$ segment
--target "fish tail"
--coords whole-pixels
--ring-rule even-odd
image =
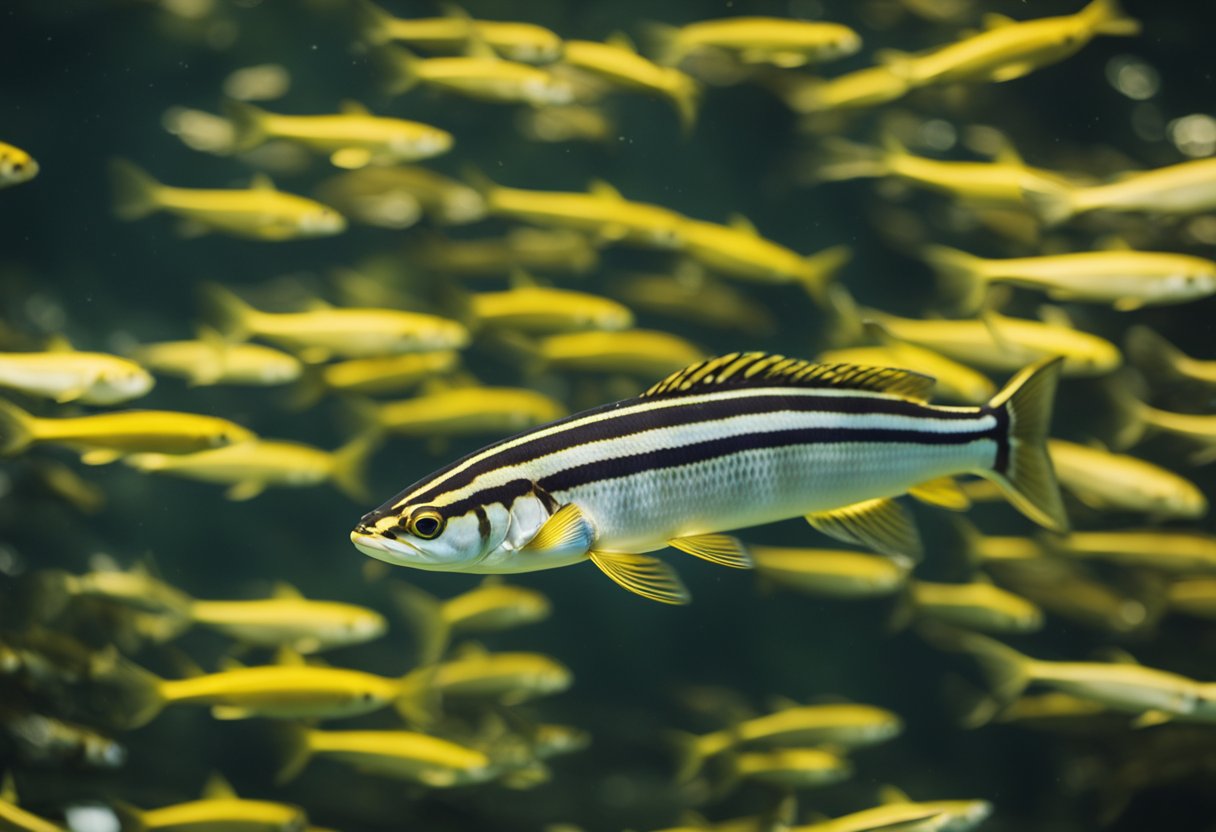
[[[333,452],[331,478],[337,488],[355,501],[366,502],[370,499],[370,492],[366,483],[367,463],[370,456],[379,446],[381,437],[379,429],[369,431],[357,436]]]
[[[314,365],[304,365],[300,376],[290,389],[286,397],[286,404],[289,409],[296,411],[306,410],[316,405],[324,396],[328,389],[324,381],[321,367]]]
[[[930,245],[923,248],[921,252],[923,258],[936,272],[940,287],[959,313],[968,314],[977,310],[983,305],[988,285],[983,269],[984,260],[966,252],[943,245]]]
[[[357,0],[353,3],[355,28],[363,41],[377,45],[386,43],[391,40],[390,28],[394,18],[392,14],[370,0]]]
[[[1107,382],[1108,389],[1116,424],[1112,447],[1118,450],[1124,450],[1138,444],[1149,430],[1150,425],[1145,416],[1146,405],[1128,386],[1129,376],[1121,375]]]
[[[705,752],[701,737],[687,732],[672,730],[665,732],[664,736],[676,756],[676,783],[690,783],[702,769],[708,757]]]
[[[295,778],[308,765],[313,753],[309,728],[303,724],[285,723],[280,727],[277,739],[278,751],[281,761],[275,776],[275,784],[282,785]]]
[[[811,160],[809,168],[802,176],[806,183],[844,181],[860,178],[873,178],[887,176],[890,172],[887,150],[837,137],[828,137],[818,145],[818,156]]]
[[[1142,26],[1140,21],[1127,15],[1121,7],[1119,0],[1093,0],[1078,13],[1087,20],[1092,31],[1097,34],[1113,36],[1133,36],[1140,33]]]
[[[130,661],[119,659],[96,675],[97,679],[116,692],[123,711],[117,721],[127,730],[138,728],[150,723],[171,699],[168,689],[170,683]]]
[[[214,319],[216,326],[226,337],[237,340],[247,339],[251,335],[250,322],[258,313],[234,293],[226,288],[214,283],[204,283],[201,287],[202,298],[204,305]]]
[[[109,172],[114,195],[114,212],[122,220],[136,220],[155,212],[160,208],[158,196],[163,186],[145,171],[130,161],[123,159],[112,159],[109,164]]]
[[[428,593],[414,586],[400,582],[394,582],[390,591],[396,607],[407,619],[414,633],[417,646],[418,663],[425,665],[439,660],[445,651],[451,635],[450,626],[443,616],[442,602]]]
[[[441,715],[442,707],[442,698],[439,689],[434,685],[435,665],[413,671],[402,678],[400,692],[394,704],[399,715],[411,726],[425,728],[435,723]]]
[[[36,433],[37,419],[26,411],[9,401],[0,399],[0,456],[14,455],[24,451],[37,439]]]
[[[234,132],[233,145],[233,152],[242,152],[254,149],[264,143],[268,137],[266,125],[269,114],[260,108],[246,102],[237,100],[226,100],[223,105],[224,114],[231,124]]]
[[[690,79],[686,82],[675,85],[670,92],[670,99],[677,113],[683,135],[687,137],[692,134],[698,114],[701,97],[701,89],[696,81]]]
[[[1004,413],[1008,423],[1007,435],[994,468],[980,473],[1000,486],[1006,498],[1021,512],[1035,522],[1053,531],[1065,532],[1069,526],[1059,488],[1046,446],[1056,388],[1059,380],[1063,359],[1057,356],[1036,363],[1019,371],[987,405],[991,410]]]
[[[1010,647],[993,639],[973,633],[967,633],[961,637],[961,646],[978,660],[997,701],[1007,703],[1017,698],[1032,681],[1033,660]]]
[[[372,53],[373,60],[384,77],[384,88],[389,95],[401,95],[416,86],[420,82],[419,67],[422,59],[404,48],[386,45],[379,48]]]
[[[1060,224],[1071,218],[1077,211],[1072,190],[1065,186],[1038,185],[1034,187],[1023,188],[1022,193],[1023,199],[1030,209],[1045,225],[1052,226]]]
[[[643,31],[656,62],[663,65],[672,66],[679,64],[686,57],[687,51],[680,37],[680,28],[657,22],[644,22]]]
[[[52,621],[60,615],[70,602],[72,595],[72,585],[75,577],[63,570],[55,569],[44,569],[30,575],[29,586],[30,609],[34,610],[40,622]]]
[[[490,197],[499,186],[492,179],[476,166],[469,164],[461,168],[461,177],[467,185],[475,190],[488,203]]]
[[[855,299],[844,285],[831,281],[825,288],[824,293],[826,302],[823,306],[827,319],[825,326],[825,336],[826,344],[831,347],[840,347],[851,346],[864,342],[865,321]]]
[[[830,307],[831,301],[828,295],[828,286],[833,281],[840,269],[852,259],[852,248],[846,245],[836,245],[803,258],[807,268],[802,279],[803,286],[820,307]]]
[[[118,828],[126,832],[145,832],[148,828],[144,810],[124,801],[111,798],[106,801],[113,812],[118,822]]]
[[[1125,347],[1128,356],[1149,378],[1165,380],[1174,380],[1183,376],[1178,369],[1187,362],[1188,357],[1163,336],[1146,326],[1138,325],[1131,328],[1126,336]]]

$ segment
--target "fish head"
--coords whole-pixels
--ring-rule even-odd
[[[525,98],[534,105],[565,105],[573,103],[576,96],[573,84],[562,78],[546,74],[544,77],[539,77],[525,81],[522,85],[522,90]]]
[[[343,232],[347,225],[345,218],[337,211],[327,206],[318,205],[314,208],[303,212],[298,216],[296,231],[303,236],[314,237],[330,236]]]
[[[236,424],[231,423],[216,427],[207,438],[210,446],[214,448],[224,447],[253,441],[257,438],[255,432]]]
[[[453,147],[453,136],[446,131],[437,129],[423,131],[420,135],[401,134],[395,137],[390,141],[390,147],[395,153],[431,157],[445,153]]]
[[[862,40],[859,34],[851,29],[842,26],[839,31],[834,33],[832,37],[827,40],[822,49],[820,55],[821,61],[850,56],[860,51],[862,44]]]
[[[467,511],[459,515],[452,515],[444,506],[410,505],[395,506],[389,503],[365,515],[351,533],[351,540],[357,549],[366,555],[388,563],[431,571],[471,571],[484,559],[487,552],[486,523],[480,521],[485,512]]]
[[[7,145],[0,145],[0,187],[22,183],[34,178],[40,170],[39,164],[27,153],[15,147]]]
[[[1198,269],[1190,271],[1182,271],[1168,276],[1162,281],[1161,290],[1162,297],[1168,299],[1194,299],[1206,297],[1216,292],[1216,272],[1204,269]]]
[[[92,392],[92,398],[95,403],[104,404],[121,402],[141,397],[150,391],[154,385],[154,380],[150,373],[137,365],[109,368],[99,374]]]

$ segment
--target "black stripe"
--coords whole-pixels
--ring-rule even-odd
[[[652,405],[639,410],[622,412],[618,417],[572,428],[523,442],[499,455],[491,455],[456,475],[416,494],[411,503],[426,504],[442,494],[465,487],[482,474],[589,442],[621,438],[643,431],[759,413],[792,412],[818,412],[848,414],[878,414],[954,420],[973,420],[983,413],[985,409],[940,410],[921,403],[882,397],[809,396],[778,394],[758,394],[751,396],[707,399],[703,402],[653,408],[654,402],[627,400],[580,413],[493,444],[466,456],[405,489],[378,510],[388,512],[394,504],[415,491],[440,478],[469,459],[518,438],[570,422],[637,404]]]
[[[993,431],[997,446],[997,452],[993,469],[1002,476],[1006,474],[1009,466],[1011,449],[1009,431],[1011,420],[1007,404],[990,411],[996,420],[996,426]]]
[[[828,428],[804,428],[764,433],[748,432],[689,445],[617,457],[609,460],[586,463],[551,473],[535,483],[546,491],[559,492],[596,482],[626,477],[640,473],[695,464],[752,449],[769,449],[804,444],[874,443],[932,445],[960,445],[983,439],[996,439],[993,428],[965,433],[932,433],[913,430]],[[486,489],[441,508],[448,517],[457,517],[481,505],[497,502],[507,505],[532,490],[535,484],[527,479],[516,479],[495,487]]]

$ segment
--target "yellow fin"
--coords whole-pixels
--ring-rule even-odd
[[[58,403],[62,404],[74,401],[84,394],[86,388],[81,386],[77,386],[63,390],[53,399]]]
[[[987,13],[981,16],[981,23],[985,29],[994,29],[1010,25],[1016,23],[1017,21],[1005,15],[997,13]]]
[[[237,799],[237,794],[226,778],[218,772],[214,772],[210,776],[203,787],[202,796],[205,799]]]
[[[728,219],[728,226],[734,229],[757,237],[761,236],[758,230],[752,222],[744,215],[740,213],[732,213]]]
[[[606,44],[625,50],[636,53],[637,47],[631,38],[625,33],[621,31],[616,31],[609,35],[605,40]]]
[[[279,648],[275,653],[274,660],[274,664],[285,666],[307,666],[304,657],[297,651],[285,646]]]
[[[606,575],[623,588],[654,601],[674,605],[687,604],[691,599],[690,594],[677,575],[667,564],[650,556],[626,553],[605,553],[591,551],[589,555],[590,560]]]
[[[533,538],[523,547],[523,551],[539,551],[564,550],[580,547],[585,551],[590,548],[594,540],[594,531],[577,505],[570,503],[559,508],[544,524]]]
[[[615,200],[624,200],[624,198],[617,188],[605,181],[600,179],[594,179],[589,183],[588,192],[594,195]]]
[[[254,713],[247,708],[217,705],[212,707],[211,712],[213,718],[219,720],[227,721],[248,719],[253,717]]]
[[[879,792],[879,799],[882,804],[902,804],[912,802],[906,793],[894,786],[890,785],[886,785],[881,788]]]
[[[1174,715],[1164,711],[1158,710],[1151,710],[1143,713],[1132,720],[1131,725],[1134,728],[1147,728],[1167,723],[1173,720]]]
[[[266,485],[264,482],[256,480],[247,480],[235,484],[226,490],[225,495],[226,498],[233,501],[246,501],[260,495],[265,489]]]
[[[891,555],[902,555],[919,560],[922,552],[920,537],[912,518],[902,506],[890,499],[872,499],[830,511],[807,514],[805,519],[819,531],[840,540],[864,546],[878,552]]]
[[[344,114],[351,115],[361,115],[365,116],[371,114],[369,110],[365,105],[358,101],[350,99],[347,99],[340,102],[339,111]]]
[[[718,389],[783,386],[866,390],[885,393],[917,401],[927,401],[936,381],[932,377],[900,369],[838,363],[822,364],[760,352],[735,352],[698,362],[674,373],[649,388],[642,396],[698,394]]]
[[[721,534],[700,534],[667,540],[668,545],[679,550],[712,563],[728,567],[744,569],[753,568],[754,564],[750,554],[742,542],[737,538]]]
[[[122,454],[118,451],[107,449],[94,449],[83,452],[81,456],[81,462],[87,465],[95,466],[108,464],[119,459]]]
[[[282,599],[300,599],[304,598],[303,594],[295,587],[291,584],[284,581],[278,581],[273,585],[272,597]]]
[[[1007,64],[996,69],[989,77],[991,81],[998,82],[1004,82],[1018,79],[1030,73],[1035,69],[1035,65],[1029,62]]]
[[[275,191],[277,189],[272,179],[266,173],[258,172],[253,175],[250,186],[252,190],[264,190]]]
[[[967,511],[971,505],[970,499],[966,494],[951,477],[941,477],[920,484],[909,490],[909,495],[918,500],[925,503],[954,511]]]
[[[74,352],[75,348],[69,339],[64,334],[54,334],[49,337],[43,348],[46,352]]]
[[[352,148],[341,148],[330,155],[330,162],[336,167],[349,170],[362,168],[368,165],[372,159],[372,153],[365,148]]]

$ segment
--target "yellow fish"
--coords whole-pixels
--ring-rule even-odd
[[[393,95],[400,95],[419,85],[424,85],[470,98],[495,103],[527,104],[533,106],[565,105],[575,102],[576,92],[571,82],[546,68],[499,58],[494,53],[473,49],[467,56],[423,58],[399,47],[382,46],[373,54],[386,79],[387,91]]]
[[[536,344],[535,357],[542,368],[568,372],[618,373],[645,378],[660,376],[703,359],[705,355],[700,348],[680,337],[660,331],[635,329],[616,332],[595,331],[547,336]]]
[[[23,183],[32,179],[39,173],[40,169],[39,163],[25,151],[10,144],[0,142],[0,189]]]
[[[539,335],[590,330],[616,331],[630,328],[634,323],[631,311],[615,300],[587,293],[547,287],[531,283],[525,278],[516,277],[514,286],[507,291],[474,293],[464,298],[469,316],[478,326],[508,329],[530,335]]]
[[[1116,437],[1116,444],[1120,447],[1128,447],[1140,441],[1146,433],[1159,432],[1178,438],[1194,448],[1187,460],[1194,465],[1204,465],[1216,461],[1216,415],[1181,413],[1159,409],[1146,404],[1133,397],[1121,387],[1113,387],[1116,407],[1123,422]]]
[[[1125,634],[1142,632],[1152,627],[1163,610],[1154,588],[1146,587],[1148,591],[1133,595],[1128,590],[1116,588],[1092,575],[1077,562],[1063,558],[1040,558],[1006,559],[989,563],[989,568],[1004,586],[1055,616],[1102,632]]]
[[[459,181],[419,166],[401,165],[386,168],[372,167],[340,174],[322,183],[316,191],[317,196],[353,220],[382,227],[401,228],[411,226],[423,214],[436,223],[450,225],[470,223],[482,218],[486,211],[484,200],[476,190]]]
[[[1047,224],[1057,224],[1078,215],[1096,211],[1174,215],[1184,215],[1210,211],[1216,207],[1216,159],[1207,158],[1188,161],[1143,172],[1129,172],[1109,183],[1082,187],[1030,188],[1023,194],[1030,205]]]
[[[744,64],[767,64],[783,68],[795,68],[809,63],[828,61],[854,54],[861,48],[861,38],[855,31],[841,24],[785,18],[743,16],[694,22],[678,28],[661,24],[651,24],[650,28],[661,64],[676,65],[692,53],[708,49],[725,51]]]
[[[562,64],[590,74],[622,88],[639,91],[669,99],[675,108],[685,131],[691,130],[696,117],[700,88],[695,79],[677,69],[656,64],[638,54],[635,46],[625,34],[615,33],[604,42],[577,40],[570,40],[565,43]]]
[[[1075,54],[1097,35],[1130,36],[1140,33],[1140,23],[1124,14],[1116,0],[1093,0],[1076,14],[1018,22],[998,14],[985,15],[986,31],[919,55],[887,51],[879,56],[894,72],[916,86],[961,82],[1003,82],[1016,79]]]
[[[851,249],[846,246],[834,246],[809,256],[802,255],[763,237],[746,218],[736,214],[727,225],[692,220],[684,221],[679,233],[685,253],[712,270],[728,277],[764,283],[790,283],[801,286],[817,302],[824,302],[826,285],[851,257]]]
[[[451,134],[437,127],[409,120],[375,116],[359,103],[351,101],[343,103],[340,114],[301,116],[271,113],[248,103],[229,100],[224,111],[234,127],[234,152],[245,152],[272,140],[286,140],[328,155],[331,163],[340,168],[355,169],[370,165],[384,165],[428,159],[449,152],[454,142]]]
[[[790,109],[796,113],[811,116],[861,109],[876,106],[900,99],[912,88],[909,82],[885,66],[880,65],[863,69],[832,78],[812,78],[783,73],[774,77],[769,83]]]
[[[533,141],[556,143],[579,141],[604,143],[617,140],[619,133],[615,123],[604,110],[596,107],[573,104],[567,105],[524,109],[517,112],[515,120],[517,128],[526,139]]]
[[[789,832],[966,832],[986,820],[992,814],[992,804],[985,800],[943,800],[914,802],[905,794],[891,785],[880,789],[881,805],[840,817],[789,827]]]
[[[752,544],[748,547],[761,580],[814,597],[865,598],[892,594],[906,584],[911,567],[909,560],[854,551],[762,546]]]
[[[378,442],[374,437],[359,437],[337,450],[329,452],[299,442],[259,439],[187,454],[139,453],[128,456],[124,463],[142,472],[153,472],[229,486],[224,495],[231,500],[241,501],[255,498],[268,487],[307,487],[329,482],[354,500],[366,499],[365,469],[368,456],[375,450]]]
[[[463,277],[488,277],[505,276],[516,270],[581,275],[594,269],[600,260],[597,248],[586,235],[573,230],[555,229],[516,228],[501,237],[466,240],[454,240],[432,235],[407,249],[407,257],[420,268]]]
[[[798,789],[818,787],[834,784],[847,779],[852,773],[852,765],[848,760],[827,750],[808,748],[782,748],[773,750],[740,752],[730,758],[729,762],[731,777],[781,789]]]
[[[405,392],[428,380],[450,373],[459,365],[460,355],[451,349],[423,353],[411,353],[373,358],[353,359],[312,367],[295,392],[293,403],[302,408],[311,405],[327,392],[373,395]]]
[[[10,402],[0,400],[0,455],[17,454],[34,444],[51,443],[79,449],[86,464],[103,464],[114,461],[124,454],[143,452],[182,454],[244,442],[256,438],[253,432],[226,419],[198,414],[171,411],[139,410],[60,418],[42,418],[31,415]]]
[[[1216,537],[1200,531],[1148,528],[1111,531],[1076,532],[1061,536],[1044,536],[1044,545],[1050,552],[1067,558],[1100,560],[1129,567],[1153,569],[1175,574],[1216,573]]]
[[[562,404],[539,392],[527,388],[484,387],[477,385],[435,390],[413,398],[398,401],[360,405],[367,422],[393,435],[435,439],[449,437],[504,433],[546,423],[566,415],[567,411]]]
[[[124,803],[115,803],[115,809],[123,828],[152,832],[156,830],[176,831],[191,829],[239,832],[303,832],[307,824],[307,818],[303,809],[292,805],[268,801],[244,799],[238,797],[226,780],[214,774],[204,789],[202,799],[151,809],[140,809]]]
[[[75,402],[96,405],[110,405],[141,397],[152,389],[155,380],[141,366],[129,360],[108,354],[61,349],[47,352],[0,353],[0,386],[19,391],[28,395],[48,398],[60,403]]]
[[[1047,445],[1060,485],[1088,506],[1097,510],[1145,512],[1158,519],[1195,519],[1207,514],[1208,499],[1194,483],[1172,471],[1135,457],[1113,453],[1101,448],[1081,445],[1051,438]]]
[[[1170,610],[1207,619],[1216,619],[1216,577],[1196,577],[1194,578],[1183,578],[1171,584],[1167,591],[1167,599]]]
[[[303,371],[302,363],[292,355],[261,345],[228,341],[213,330],[203,327],[196,340],[162,342],[140,345],[131,351],[132,358],[156,373],[184,378],[192,386],[226,385],[271,386],[289,383],[298,379]]]
[[[67,827],[55,823],[33,814],[18,806],[18,796],[11,772],[5,771],[0,789],[0,826],[14,832],[67,832]],[[0,144],[0,152],[4,149]]]
[[[1126,249],[1058,254],[1021,258],[987,259],[941,245],[932,245],[923,249],[922,256],[937,271],[942,288],[967,312],[981,306],[991,284],[1002,284],[1044,292],[1051,300],[1108,304],[1118,311],[1131,311],[1147,306],[1183,303],[1216,294],[1216,262],[1203,258],[1175,253],[1136,251]]]
[[[355,4],[358,25],[364,39],[374,44],[396,41],[431,51],[458,52],[466,46],[471,38],[481,39],[504,58],[527,63],[547,63],[560,58],[564,47],[561,38],[550,30],[530,22],[475,20],[451,4],[446,6],[450,13],[443,17],[404,19],[395,17],[369,0],[358,0]]]
[[[468,345],[469,336],[465,327],[458,323],[435,315],[387,309],[347,308],[327,308],[291,313],[269,313],[254,309],[230,291],[215,284],[206,284],[204,290],[223,331],[236,338],[260,337],[292,351],[309,363],[318,363],[333,357],[361,358],[403,353],[458,349]]]
[[[614,277],[608,291],[632,309],[704,326],[732,330],[751,335],[761,335],[777,325],[767,307],[731,285],[708,275],[703,267],[690,261],[685,261],[670,274],[638,274]]]
[[[1145,326],[1136,326],[1129,329],[1126,341],[1126,350],[1129,357],[1153,383],[1190,385],[1209,390],[1216,387],[1216,361],[1197,359],[1184,353],[1162,336]]]
[[[985,580],[976,580],[969,583],[938,583],[916,580],[909,583],[911,612],[918,617],[968,629],[991,633],[1025,633],[1038,631],[1044,624],[1043,613],[1035,604],[1015,594],[1002,589]]]
[[[142,564],[128,570],[106,569],[75,575],[57,570],[48,570],[37,573],[36,586],[39,606],[48,617],[56,616],[71,598],[94,598],[118,603],[143,612],[183,620],[188,616],[191,600],[187,594],[153,576]]]
[[[170,212],[186,221],[184,229],[191,234],[213,231],[264,241],[281,241],[299,238],[331,236],[346,230],[346,220],[331,208],[306,198],[278,191],[267,177],[258,175],[250,189],[216,190],[178,188],[162,185],[141,169],[126,160],[112,160],[110,170],[115,196],[115,213],[123,220],[136,220],[158,211]]]

